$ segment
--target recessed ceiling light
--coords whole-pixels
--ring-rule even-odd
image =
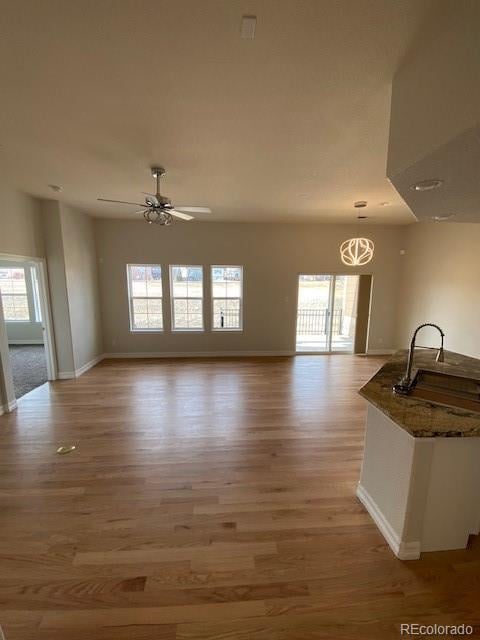
[[[380,202],[379,205],[383,207],[388,206],[391,204],[391,203],[387,201],[382,201],[384,202]]]
[[[255,35],[256,23],[256,16],[249,15],[245,15],[242,17],[241,30],[241,39],[254,39]]]
[[[359,215],[358,217],[357,215],[357,219],[361,220],[366,219],[369,217],[365,215]]]
[[[63,189],[61,186],[53,184],[49,184],[48,187],[53,191],[57,193],[62,191]]]
[[[432,216],[432,220],[436,221],[434,222],[439,222],[446,221],[451,219],[456,215],[454,214],[448,214],[446,215],[438,215]]]
[[[354,203],[354,207],[357,208],[363,208],[367,206],[367,201],[357,201],[355,202]]]
[[[411,186],[411,189],[415,191],[428,191],[436,189],[443,185],[443,180],[437,179],[427,179],[429,180],[424,180],[416,183]]]

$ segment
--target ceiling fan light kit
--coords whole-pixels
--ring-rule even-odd
[[[144,219],[150,224],[157,224],[165,226],[172,224],[173,218],[170,213],[157,211],[154,209],[148,209],[143,212]]]
[[[112,203],[133,205],[142,208],[135,213],[142,213],[146,222],[150,224],[157,224],[163,226],[168,226],[172,224],[174,217],[187,221],[195,219],[190,213],[211,213],[210,207],[180,206],[175,208],[170,199],[160,194],[160,179],[166,173],[164,168],[155,166],[151,168],[151,172],[156,181],[156,191],[155,195],[146,193],[145,204],[123,201],[100,198],[96,199],[99,201]]]

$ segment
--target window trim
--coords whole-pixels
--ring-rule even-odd
[[[154,333],[165,333],[164,295],[164,274],[163,265],[156,263],[127,263],[126,267],[127,275],[127,280],[129,316],[129,327],[130,333],[145,333],[149,334]],[[142,296],[132,296],[132,287],[130,267],[160,267],[161,272],[162,292],[162,297]],[[135,328],[134,325],[133,299],[161,299],[162,328]]]
[[[244,269],[243,265],[222,265],[216,264],[210,266],[211,303],[211,332],[228,333],[238,333],[244,331],[244,326],[243,315],[244,305],[243,301],[244,295]],[[212,273],[214,268],[236,268],[241,270],[241,288],[240,292],[241,294],[240,298],[230,298],[233,300],[239,300],[239,328],[218,328],[214,327],[214,301],[227,299],[229,298],[220,298],[213,295],[213,280]]]
[[[171,330],[172,333],[205,333],[205,306],[204,302],[205,294],[205,283],[204,266],[196,264],[170,264],[169,267],[170,295],[170,310],[171,316],[170,320]],[[173,291],[174,283],[172,273],[173,268],[200,268],[202,272],[202,297],[194,296],[196,297],[175,297]],[[202,328],[175,328],[175,322],[174,301],[176,300],[201,300],[202,304],[202,310],[201,314],[202,320]]]
[[[37,270],[36,266],[30,265],[29,274],[30,281],[32,294],[32,303],[33,313],[29,314],[34,317],[34,322],[38,324],[42,324],[42,315],[40,293],[39,282]]]

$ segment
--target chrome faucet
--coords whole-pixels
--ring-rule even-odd
[[[394,392],[400,394],[408,394],[411,389],[413,381],[412,378],[412,372],[415,348],[416,348],[416,338],[419,331],[425,327],[433,327],[439,331],[441,338],[441,344],[436,356],[436,362],[444,362],[444,339],[445,335],[441,328],[437,325],[432,323],[425,323],[418,326],[414,332],[411,340],[406,371],[404,375],[397,384],[396,383],[393,387]],[[432,348],[430,347],[419,347],[422,348]]]

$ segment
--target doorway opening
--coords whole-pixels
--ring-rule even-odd
[[[41,261],[2,255],[0,259],[0,348],[3,355],[1,372],[3,392],[6,397],[5,406],[8,410],[14,408],[18,399],[34,389],[55,378],[53,347],[51,339],[49,311],[44,269]]]
[[[303,274],[299,276],[298,286],[296,352],[309,352],[332,353],[336,352],[353,353],[355,348],[355,339],[359,281],[359,275]]]

